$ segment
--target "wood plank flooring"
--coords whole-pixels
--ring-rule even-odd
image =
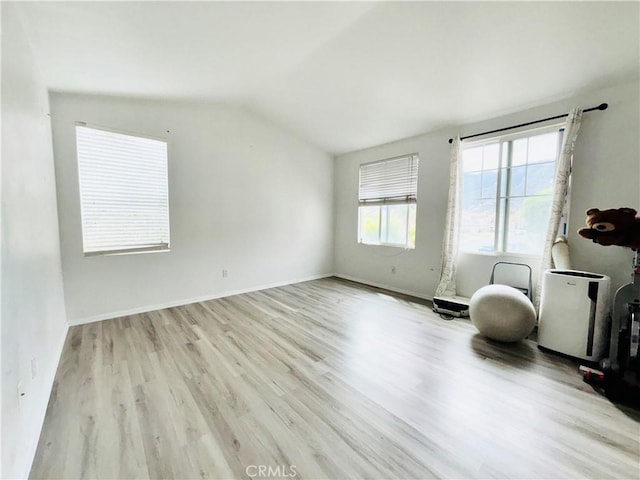
[[[426,303],[342,280],[329,278],[70,328],[32,470],[31,478],[370,478],[639,478],[640,426],[638,412],[612,404],[581,381],[575,363],[540,351],[529,340],[515,346],[492,343],[477,335],[468,320],[443,321]]]

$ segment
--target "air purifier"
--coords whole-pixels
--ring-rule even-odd
[[[596,362],[605,356],[608,340],[610,301],[610,278],[605,275],[572,270],[552,270],[545,271],[543,282],[540,307],[538,331],[538,343],[540,347],[584,360]]]

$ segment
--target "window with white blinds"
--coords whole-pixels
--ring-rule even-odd
[[[359,214],[358,242],[363,244],[410,248],[415,248],[418,159],[417,153],[385,160],[360,165],[359,178]]]
[[[167,143],[163,140],[122,133],[77,124],[76,135],[82,220],[83,248],[85,255],[129,253],[169,249],[169,221],[167,155]]]
[[[359,201],[361,205],[402,204],[415,203],[417,196],[417,182],[418,156],[416,154],[364,164],[360,166]]]

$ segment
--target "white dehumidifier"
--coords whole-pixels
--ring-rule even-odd
[[[551,270],[545,271],[541,297],[538,331],[538,343],[541,347],[581,359],[596,362],[603,358],[606,354],[609,324],[610,296],[610,278],[606,275],[570,270]]]

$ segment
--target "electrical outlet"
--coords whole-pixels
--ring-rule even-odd
[[[223,278],[227,278],[228,277],[228,273],[227,269],[223,269],[222,272],[222,276]]]
[[[396,266],[392,266],[391,268],[391,272],[392,274],[396,274]]]
[[[32,357],[31,360],[31,377],[33,381],[36,378],[37,374],[37,362],[36,357]]]

